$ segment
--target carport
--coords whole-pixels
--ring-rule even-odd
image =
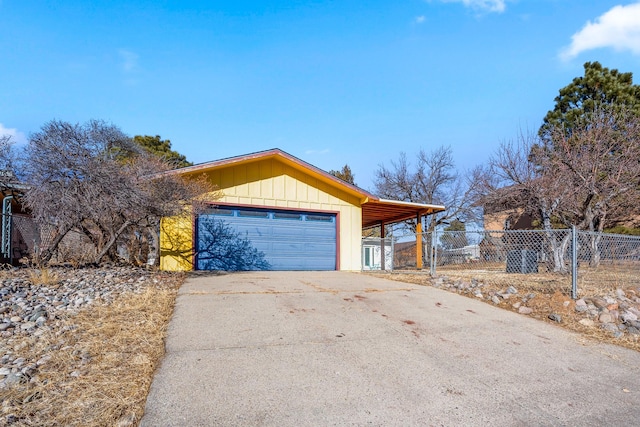
[[[423,217],[432,214],[445,210],[444,206],[390,200],[386,199],[374,198],[366,201],[362,206],[363,229],[379,226],[381,231],[381,245],[384,245],[385,230],[385,226],[409,220],[415,219],[416,223],[416,265],[419,270],[423,267],[422,240],[422,233]],[[381,251],[382,262],[381,267],[383,270],[385,265],[384,259],[384,247]]]

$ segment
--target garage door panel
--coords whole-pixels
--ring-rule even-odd
[[[251,249],[240,248],[250,254],[259,253],[268,264],[268,269],[277,270],[335,270],[337,245],[336,218],[334,214],[313,213],[279,210],[269,210],[226,207],[198,217],[196,268],[201,269],[211,269],[213,265],[224,265],[224,261],[220,263],[204,262],[205,258],[211,258],[211,254],[200,254],[200,249],[211,247],[206,242],[213,237],[205,230],[221,220],[236,236],[236,241],[247,239]],[[228,269],[235,269],[236,264],[231,264]]]

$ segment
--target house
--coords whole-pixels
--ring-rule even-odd
[[[384,239],[367,237],[362,239],[362,270],[394,270],[394,242],[392,238]],[[382,262],[384,258],[384,268],[382,268]],[[383,257],[382,250],[384,246],[384,255]]]
[[[394,246],[394,263],[396,268],[407,269],[412,269],[416,268],[417,262],[416,258],[417,250],[416,240],[410,240],[412,241],[396,242]],[[427,241],[426,243],[428,247],[431,244]]]
[[[28,188],[26,185],[18,181],[14,174],[8,171],[0,171],[0,201],[2,208],[2,216],[0,222],[0,263],[7,264],[16,264],[21,258],[32,255],[40,241],[40,234],[29,212],[21,202],[21,197]]]
[[[180,217],[164,218],[161,222],[160,244],[161,250],[160,267],[165,270],[243,270],[262,269],[285,270],[362,270],[361,238],[363,228],[400,222],[415,218],[420,223],[423,216],[444,210],[443,206],[413,203],[381,199],[279,149],[272,149],[259,152],[195,165],[169,172],[193,177],[203,174],[219,189],[219,198],[210,197],[209,208],[202,212],[190,212]]]

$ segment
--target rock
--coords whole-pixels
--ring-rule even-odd
[[[18,323],[22,322],[23,319],[19,316],[14,316],[10,318],[10,321],[14,323]]]
[[[137,420],[135,413],[131,412],[128,412],[130,413],[124,415],[118,419],[117,423],[114,425],[117,427],[126,427],[135,426],[136,424],[136,418]]]
[[[522,303],[521,302],[517,302],[513,304],[512,307],[516,309],[519,309]]]
[[[605,308],[606,308],[608,304],[606,303],[608,302],[603,299],[599,298],[593,298],[592,300],[591,298],[591,303],[596,307],[600,309]]]
[[[588,310],[588,307],[585,305],[576,305],[575,307],[575,311],[580,313]]]
[[[34,322],[27,322],[23,324],[22,324],[20,328],[23,330],[27,330],[32,329],[36,327],[36,323]]]
[[[28,317],[29,322],[30,321],[34,321],[34,322],[40,317],[46,317],[46,313],[41,311],[36,311],[36,312]]]
[[[562,321],[562,316],[556,313],[550,313],[548,317],[549,319],[555,322],[561,323]]]
[[[43,365],[49,361],[50,360],[52,356],[48,354],[47,354],[43,356],[38,360],[36,361],[36,365],[39,366]]]
[[[500,299],[495,295],[491,297],[491,301],[495,304],[497,305],[500,304]]]
[[[20,383],[21,379],[21,374],[11,372],[6,376],[5,380],[5,384],[9,385],[16,384]]]
[[[0,376],[6,376],[10,374],[11,372],[11,370],[9,368],[5,367],[0,367]]]
[[[36,364],[32,364],[34,363],[30,364],[21,369],[21,373],[28,376],[32,376],[34,372],[35,372],[37,368]]]
[[[0,331],[4,331],[12,326],[10,323],[0,323]]]
[[[523,306],[522,306],[518,308],[518,313],[527,315],[533,313],[533,309],[529,307]]]
[[[638,316],[635,314],[629,311],[624,311],[620,316],[621,321],[626,322],[632,321],[636,321],[638,320]]]
[[[621,289],[617,288],[619,289],[616,289],[616,294],[617,298],[621,299],[626,298],[626,296],[625,292]]]
[[[509,286],[506,291],[506,293],[511,294],[517,294],[518,292],[516,288],[512,286]]]
[[[576,307],[580,306],[582,307],[586,307],[587,305],[587,304],[584,299],[583,300],[582,298],[575,301]]]
[[[611,323],[613,320],[613,318],[610,313],[609,313],[604,312],[600,314],[598,318],[599,322],[605,324]]]
[[[601,325],[602,329],[612,334],[617,338],[621,337],[623,334],[617,327],[615,324],[611,323],[605,323]]]
[[[596,324],[595,323],[593,320],[589,319],[582,319],[578,322],[581,324],[588,327],[592,327]]]
[[[571,301],[564,301],[563,303],[563,307],[565,307],[565,308],[569,306],[571,303]]]
[[[628,326],[630,327],[627,327],[627,332],[632,335],[640,335],[640,329],[636,328],[632,326]]]

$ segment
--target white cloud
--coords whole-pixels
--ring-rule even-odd
[[[426,18],[425,17],[424,15],[420,15],[422,16],[417,16],[414,21],[416,24],[420,24],[424,23]]]
[[[506,0],[439,0],[448,3],[462,3],[466,7],[481,11],[488,12],[496,12],[501,13],[506,10]]]
[[[624,6],[619,5],[614,7],[595,20],[595,22],[588,21],[586,25],[578,32],[573,35],[571,44],[561,52],[560,57],[565,60],[572,59],[581,53],[592,49],[609,47],[619,51],[629,50],[634,54],[640,54],[640,2]]]
[[[7,128],[0,122],[0,136],[10,136],[12,141],[17,144],[22,144],[27,142],[26,136],[21,132],[14,128]]]
[[[124,49],[119,49],[118,53],[122,62],[121,63],[122,70],[126,73],[134,72],[138,67],[138,62],[139,56],[135,53],[131,51]]]

